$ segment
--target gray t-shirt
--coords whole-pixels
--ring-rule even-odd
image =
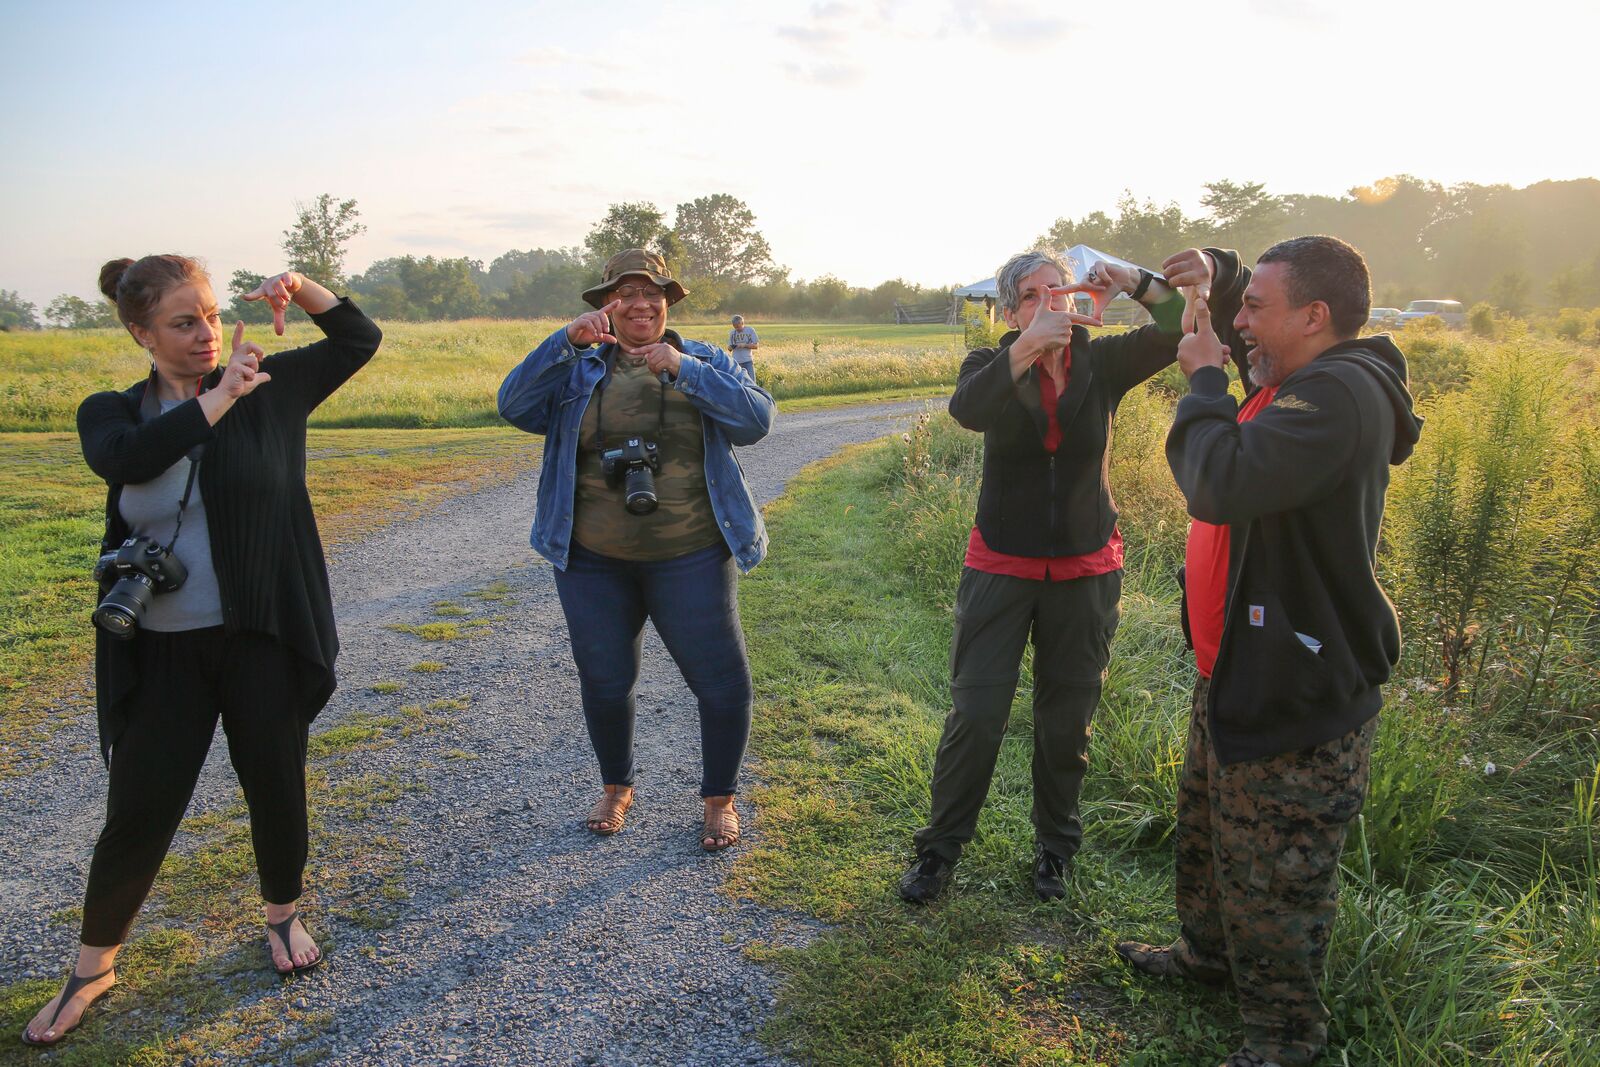
[[[759,343],[757,335],[753,328],[746,326],[729,331],[729,353],[736,362],[748,366],[753,366],[753,353],[750,347]]]
[[[223,617],[219,588],[212,560],[204,503],[197,476],[183,519],[181,532],[172,554],[187,568],[185,585],[173,592],[156,594],[141,624],[144,629],[161,632],[182,631],[222,625]],[[179,505],[189,473],[190,461],[184,456],[156,478],[144,483],[124,485],[119,500],[119,512],[134,536],[145,536],[165,546],[173,536]],[[163,414],[183,401],[161,401]]]

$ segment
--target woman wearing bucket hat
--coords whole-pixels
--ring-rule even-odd
[[[752,687],[735,594],[736,570],[747,573],[762,560],[768,543],[761,517],[731,448],[761,440],[770,431],[774,401],[718,347],[681,337],[667,327],[667,308],[688,295],[657,254],[632,248],[610,258],[600,282],[582,294],[592,308],[542,342],[508,375],[498,394],[499,413],[515,426],[546,437],[531,544],[553,567],[579,677],[586,726],[600,766],[604,792],[587,817],[587,829],[604,836],[622,830],[634,787],[634,688],[639,674],[643,622],[649,617],[698,701],[702,740],[704,813],[701,843],[708,852],[727,848],[740,838],[733,796],[750,727]]]

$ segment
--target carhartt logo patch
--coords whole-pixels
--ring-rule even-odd
[[[1256,627],[1264,627],[1264,606],[1260,605],[1249,605],[1248,610],[1249,625]]]
[[[1316,412],[1320,410],[1316,405],[1303,400],[1292,394],[1277,396],[1272,402],[1270,406],[1305,412]]]

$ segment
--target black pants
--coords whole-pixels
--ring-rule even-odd
[[[1037,581],[965,568],[957,596],[950,660],[952,708],[943,728],[932,777],[930,823],[913,838],[918,855],[932,852],[954,863],[974,833],[989,789],[1018,684],[1021,660],[1031,636],[1034,652],[1032,818],[1037,841],[1059,857],[1072,858],[1083,839],[1078,800],[1088,765],[1087,752],[1093,714],[1099,701],[1120,612],[1121,571],[1063,581]]]
[[[305,766],[308,724],[294,709],[290,697],[296,667],[292,651],[270,638],[250,632],[227,636],[221,627],[169,633],[141,632],[136,637],[140,679],[132,696],[128,724],[112,749],[107,819],[94,850],[84,904],[81,942],[101,948],[121,944],[159,869],[187,807],[221,716],[232,762],[249,806],[253,845],[264,899],[282,905],[298,899],[307,852]]]

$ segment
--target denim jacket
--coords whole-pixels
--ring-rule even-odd
[[[563,327],[551,335],[510,372],[498,392],[499,415],[522,430],[546,436],[531,542],[532,547],[558,569],[565,570],[571,542],[579,433],[585,410],[605,372],[610,345],[576,349]],[[679,373],[673,385],[701,411],[705,446],[705,472],[713,513],[740,572],[749,572],[764,558],[768,542],[764,524],[731,446],[757,443],[770,431],[774,410],[773,398],[721,349],[699,341],[682,339]]]

